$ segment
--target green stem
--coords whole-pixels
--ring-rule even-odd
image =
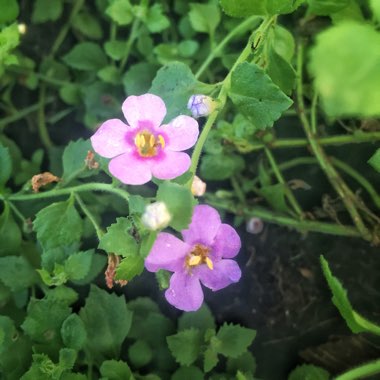
[[[372,235],[363,222],[359,213],[355,206],[356,200],[355,196],[343,180],[335,169],[330,163],[328,158],[316,139],[314,133],[312,132],[310,124],[304,112],[303,89],[302,76],[303,70],[303,46],[301,43],[298,48],[297,61],[297,68],[298,72],[297,79],[297,98],[299,110],[299,116],[308,139],[310,146],[322,169],[325,173],[334,189],[338,193],[342,200],[355,225],[363,238],[368,241],[372,241]]]
[[[246,203],[245,195],[241,188],[241,187],[236,177],[237,176],[232,176],[230,180],[231,180],[231,184],[238,198],[243,205],[247,204]]]
[[[37,103],[23,109],[19,110],[15,112],[11,115],[6,117],[1,120],[0,121],[0,130],[3,130],[7,125],[17,121],[23,118],[31,113],[38,111],[40,108],[40,102]],[[45,104],[51,103],[54,99],[53,97],[48,97],[50,98],[45,99]]]
[[[244,216],[248,218],[253,217],[257,217],[267,222],[283,225],[289,227],[294,228],[301,232],[316,232],[329,234],[339,236],[345,236],[356,237],[360,236],[359,231],[354,227],[314,221],[299,220],[270,211],[260,207],[249,207],[239,208],[235,205],[231,203],[222,202],[208,195],[207,200],[210,205],[226,210],[237,215]]]
[[[74,3],[73,7],[68,20],[64,25],[60,31],[57,37],[52,46],[50,54],[51,57],[55,55],[55,54],[58,50],[66,37],[70,29],[71,25],[71,23],[73,19],[82,7],[84,4],[85,0],[75,0]]]
[[[125,53],[123,58],[120,64],[119,71],[122,73],[124,70],[127,63],[132,46],[135,40],[138,35],[137,31],[139,26],[140,26],[140,19],[136,18],[135,18],[132,25],[130,33],[128,39],[126,43]]]
[[[84,192],[98,191],[102,191],[112,193],[117,195],[124,199],[127,203],[129,200],[129,194],[124,190],[117,188],[110,184],[98,183],[87,183],[76,186],[60,189],[55,189],[48,191],[39,193],[27,194],[16,194],[5,197],[0,194],[0,199],[8,199],[12,201],[25,201],[37,199],[51,198],[66,195]]]
[[[359,143],[374,142],[374,140],[380,140],[380,132],[372,132],[364,133],[365,132],[351,135],[342,135],[323,137],[320,138],[314,137],[318,144],[323,145],[339,145]],[[291,139],[278,139],[273,141],[268,144],[268,147],[273,148],[292,148],[305,147],[311,144],[307,139],[297,138]],[[246,153],[263,149],[264,149],[266,145],[261,143],[253,143],[246,149]]]
[[[40,87],[39,96],[39,100],[38,121],[38,130],[41,141],[45,147],[45,148],[50,149],[53,145],[53,144],[50,138],[47,127],[45,117],[45,109],[46,99],[45,101],[46,93],[46,87],[43,83]]]
[[[315,92],[312,99],[311,110],[310,114],[311,126],[311,130],[314,135],[318,134],[317,133],[317,110],[318,98],[318,94],[319,93]]]
[[[215,48],[210,51],[210,53],[206,59],[196,73],[195,76],[198,79],[208,67],[211,63],[221,52],[231,39],[235,37],[236,35],[241,34],[251,29],[252,29],[252,25],[256,21],[261,20],[261,17],[256,16],[252,16],[247,19],[241,23],[227,34],[227,35]]]
[[[280,170],[279,166],[278,166],[272,153],[266,146],[265,148],[265,152],[274,173],[279,183],[283,185],[285,189],[285,194],[296,213],[302,218],[303,216],[303,212],[298,202],[293,193],[287,184]]]
[[[360,366],[350,370],[342,374],[335,377],[335,380],[355,380],[360,379],[380,373],[380,359],[373,361]]]
[[[80,194],[75,194],[75,198],[77,202],[81,208],[84,213],[88,218],[92,224],[98,237],[99,241],[104,234],[104,233],[91,212],[85,204],[79,195]]]
[[[19,219],[24,225],[26,223],[26,219],[25,217],[18,209],[13,203],[8,200],[7,202],[14,213]]]

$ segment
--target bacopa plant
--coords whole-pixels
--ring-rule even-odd
[[[180,380],[329,379],[346,380],[380,375],[380,363],[373,343],[368,355],[354,351],[364,343],[348,345],[341,361],[341,345],[333,352],[326,332],[311,343],[304,343],[314,326],[305,327],[291,318],[315,307],[322,271],[333,294],[333,301],[347,326],[346,333],[380,335],[376,309],[371,318],[353,308],[342,284],[332,273],[335,264],[325,259],[338,236],[346,238],[345,247],[377,247],[380,243],[379,193],[380,141],[380,8],[378,0],[209,0],[195,2],[132,0],[0,0],[0,378],[7,380]],[[327,236],[316,256],[299,246],[317,233]],[[374,266],[369,265],[363,255],[363,266],[369,295],[375,297]],[[336,321],[324,303],[316,315]],[[285,331],[274,332],[278,315],[285,319]],[[293,315],[286,301],[296,297],[297,311]],[[289,259],[281,259],[282,251],[292,249]],[[251,350],[257,328],[262,335]],[[336,268],[351,260],[339,257]],[[310,303],[303,293],[312,287]],[[292,343],[271,349],[276,342]],[[298,277],[286,276],[294,268]],[[326,324],[317,320],[315,329]],[[290,228],[301,235],[291,235]],[[297,236],[297,244],[289,236]]]

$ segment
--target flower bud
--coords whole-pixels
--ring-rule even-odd
[[[206,190],[206,183],[201,180],[198,176],[194,176],[193,181],[191,187],[191,191],[194,196],[202,196],[205,194]]]
[[[258,234],[262,232],[264,227],[264,223],[263,222],[260,218],[255,217],[251,217],[246,223],[246,231],[252,234]]]
[[[145,227],[151,230],[156,230],[164,228],[168,225],[171,219],[171,216],[169,212],[165,203],[163,202],[154,202],[146,207],[144,214],[142,216],[142,222]]]
[[[207,116],[210,114],[215,110],[217,102],[215,100],[208,96],[200,94],[196,94],[198,95],[192,95],[189,100],[187,106],[187,107],[191,112],[193,116],[194,117],[198,117]]]
[[[26,24],[22,23],[18,24],[18,29],[19,33],[23,35],[26,34],[27,30],[27,28]]]

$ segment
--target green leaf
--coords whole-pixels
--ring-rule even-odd
[[[248,17],[252,15],[261,15],[270,14],[268,15],[283,14],[292,12],[305,0],[220,0],[220,3],[225,13],[233,17]]]
[[[20,256],[7,256],[3,257],[0,257],[0,280],[8,287],[14,292],[17,292],[27,288],[37,282],[37,275],[34,269],[24,257]]]
[[[195,328],[200,330],[204,332],[208,329],[215,329],[215,323],[214,318],[209,308],[206,304],[203,304],[201,308],[195,312],[191,312],[183,313],[178,320],[178,329],[179,331],[191,328]]]
[[[46,250],[62,246],[67,246],[80,240],[82,233],[82,221],[73,204],[73,200],[71,197],[69,200],[61,202],[53,203],[38,212],[33,223],[34,229],[37,234],[37,238],[44,250]]]
[[[64,265],[64,269],[67,275],[70,280],[81,280],[87,276],[90,270],[92,261],[92,251],[85,251],[83,252],[79,252],[69,256],[67,260],[65,261]]]
[[[220,343],[217,347],[217,351],[223,355],[227,357],[236,358],[243,354],[247,348],[251,345],[257,333],[254,330],[242,327],[238,325],[234,325],[225,323],[219,330],[216,336]]]
[[[85,325],[88,337],[86,346],[88,351],[96,358],[105,356],[115,358],[119,356],[121,345],[129,332],[132,320],[132,312],[128,310],[124,297],[119,297],[115,294],[109,294],[95,286],[91,285],[90,293],[86,300],[85,306],[81,309],[79,314]]]
[[[107,60],[106,56],[101,48],[98,44],[91,42],[83,42],[77,44],[63,57],[63,61],[69,66],[75,69],[86,71],[97,71],[107,65]]]
[[[349,22],[345,22],[326,30],[318,35],[316,45],[312,48],[310,56],[310,71],[315,77],[315,87],[321,97],[323,107],[327,114],[332,117],[351,116],[368,117],[380,115],[380,61],[380,34],[372,26]],[[363,65],[363,57],[365,57],[365,65]],[[361,66],[360,72],[356,69]]]
[[[376,0],[370,0],[370,6],[374,15],[377,19],[379,22],[380,20],[380,1]]]
[[[327,371],[322,368],[312,365],[308,365],[304,364],[295,368],[290,374],[288,378],[288,380],[328,380],[330,379],[330,375]]]
[[[272,80],[285,94],[289,95],[291,94],[295,84],[296,74],[294,68],[281,56],[272,48],[269,48],[268,56],[269,60],[268,65],[266,69],[268,74]]]
[[[369,164],[378,172],[380,172],[380,147],[379,150],[378,148],[371,158],[368,161]]]
[[[19,251],[22,239],[21,232],[19,227],[15,221],[12,215],[9,203],[5,202],[3,212],[0,216],[0,242],[1,240],[0,249],[0,256],[19,253]]]
[[[318,15],[329,15],[333,13],[337,12],[343,9],[348,6],[351,2],[351,0],[308,0],[309,8],[309,12]]]
[[[205,4],[191,3],[190,6],[189,18],[193,29],[198,32],[209,33],[207,34],[213,35],[217,27],[220,22],[221,18],[219,7],[214,3]]]
[[[19,13],[19,6],[17,0],[0,0],[0,10],[1,8],[0,17],[0,24],[2,24],[14,21],[17,17]]]
[[[274,184],[276,185],[271,185],[263,187],[260,190],[261,194],[266,200],[275,210],[283,212],[288,212],[289,208],[286,202],[286,198],[285,196],[286,192],[286,188],[284,184]]]
[[[82,349],[85,345],[87,339],[87,335],[86,331],[85,326],[81,318],[76,314],[72,314],[66,318],[63,323],[60,331],[63,342],[66,347],[72,348],[78,350]]]
[[[62,100],[67,104],[70,105],[78,105],[81,101],[81,95],[80,88],[78,85],[74,84],[67,84],[60,87],[59,91],[59,95]]]
[[[117,265],[115,280],[125,280],[129,281],[143,272],[144,268],[144,259],[138,255],[133,256],[128,256],[124,257],[118,266]]]
[[[176,370],[173,374],[171,378],[171,380],[182,380],[186,379],[197,380],[204,380],[204,376],[201,370],[197,367],[193,366],[188,366],[190,367],[181,367]]]
[[[123,58],[126,52],[126,45],[124,41],[121,41],[116,40],[112,41],[108,41],[104,44],[104,48],[107,55],[114,60],[119,60]]]
[[[43,23],[49,21],[54,21],[58,19],[61,15],[63,10],[63,4],[62,0],[35,0],[34,4],[32,16],[32,23]]]
[[[85,11],[77,13],[72,21],[72,25],[74,29],[78,31],[86,37],[93,39],[101,39],[103,35],[102,27],[99,22],[97,18],[90,13]]]
[[[153,6],[149,8],[146,16],[143,21],[148,29],[151,33],[159,33],[166,29],[170,26],[170,22],[169,20],[163,13],[162,5],[160,4],[154,4]]]
[[[329,265],[325,259],[321,254],[320,259],[322,268],[324,275],[333,294],[332,301],[339,311],[341,315],[345,320],[347,324],[351,331],[355,333],[366,332],[371,332],[377,335],[380,335],[380,326],[378,326],[366,319],[356,312],[354,311],[348,298],[347,293],[338,279],[332,275]]]
[[[19,35],[18,28],[16,23],[4,28],[0,32],[0,63],[4,65],[9,65],[18,63],[18,58],[14,55],[10,53],[13,49],[19,45]],[[1,74],[1,64],[0,66],[0,76]]]
[[[295,41],[293,36],[290,31],[279,25],[275,25],[274,29],[274,33],[272,42],[272,46],[276,53],[290,63],[295,51]]]
[[[47,289],[45,295],[46,299],[51,301],[53,302],[62,303],[68,305],[70,305],[74,303],[78,300],[78,293],[71,288],[62,285],[62,286],[57,287],[49,289]]]
[[[233,174],[241,172],[244,168],[245,164],[244,160],[241,156],[232,154],[219,154],[213,155],[207,154],[202,158],[200,168],[202,178],[206,180],[222,180],[230,178]]]
[[[138,250],[138,246],[136,241],[131,234],[133,227],[131,220],[126,218],[121,217],[116,219],[116,223],[107,228],[107,232],[101,238],[99,244],[99,248],[104,250],[108,253],[113,253],[118,255],[127,256],[133,256],[137,255]]]
[[[88,153],[92,148],[90,140],[80,139],[76,141],[71,141],[66,147],[63,153],[62,161],[63,163],[63,172],[62,179],[66,184],[76,177],[83,178],[94,173],[87,169],[85,162],[86,157]]]
[[[128,70],[123,77],[123,81],[124,89],[127,95],[140,95],[148,92],[149,89],[157,71],[158,66],[154,64],[149,63],[145,62],[141,62],[134,65],[131,65]]]
[[[0,174],[0,190],[6,183],[10,178],[12,173],[12,162],[10,154],[9,149],[0,144],[0,165],[1,169]]]
[[[121,77],[119,70],[114,66],[111,65],[103,67],[101,70],[99,70],[97,74],[98,76],[103,82],[108,83],[115,84],[115,85],[120,83]]]
[[[110,360],[108,360],[103,362],[100,368],[100,372],[103,377],[108,379],[109,380],[132,380],[133,376],[128,364],[122,361]]]
[[[168,271],[164,270],[160,270],[155,273],[155,276],[158,283],[159,287],[160,290],[164,290],[170,287],[170,280],[172,273]]]
[[[197,329],[188,329],[177,333],[177,334],[167,337],[167,342],[170,350],[175,359],[179,364],[184,365],[190,365],[196,361],[201,352],[202,338],[201,332]]]
[[[73,349],[69,348],[61,348],[59,352],[59,367],[63,370],[71,370],[74,366],[75,362],[77,358],[77,351]]]
[[[161,201],[165,203],[172,217],[170,224],[175,230],[180,231],[187,228],[191,221],[194,203],[194,198],[190,190],[186,187],[166,181],[160,185],[157,192],[157,201]]]
[[[133,19],[132,5],[130,4],[129,0],[112,0],[106,10],[106,14],[115,22],[119,25],[123,26],[131,23]]]
[[[231,374],[236,374],[239,370],[245,373],[249,373],[254,374],[256,370],[256,361],[254,357],[251,352],[247,351],[249,352],[244,352],[243,354],[236,358],[228,358],[227,363],[227,371]]]
[[[57,303],[50,300],[44,299],[39,300],[32,298],[29,303],[27,311],[28,313],[21,327],[32,340],[37,343],[49,343],[60,342],[60,330],[63,322],[71,313],[71,308],[62,303]]]
[[[141,340],[138,340],[135,342],[129,347],[128,352],[128,356],[131,363],[134,367],[139,368],[140,368],[150,363],[153,357],[153,353],[151,348],[150,347],[145,341]]]
[[[204,353],[203,368],[206,373],[211,371],[218,363],[219,362],[218,355],[213,349],[207,348]]]
[[[289,108],[293,104],[292,100],[285,95],[272,81],[258,65],[251,63],[245,62],[238,65],[236,69],[232,72],[231,85],[229,96],[240,112],[248,118],[253,123],[257,130],[268,128],[273,126],[274,121],[280,118],[282,112]]]
[[[194,94],[195,88],[197,81],[190,69],[186,64],[178,62],[172,62],[161,68],[157,73],[153,81],[149,92],[160,96],[165,102],[167,109],[167,113],[165,121],[170,121],[175,117],[181,114],[188,114],[187,105],[190,96]]]
[[[90,251],[86,251],[92,258],[90,267],[88,273],[83,279],[79,280],[75,280],[71,279],[72,282],[76,285],[85,285],[90,283],[98,276],[101,271],[104,271],[105,266],[107,262],[107,259],[105,255],[95,253],[94,250],[88,250]]]
[[[144,211],[146,207],[146,203],[145,198],[140,195],[130,195],[129,198],[128,206],[129,208],[129,214],[133,214],[135,213],[142,214]]]

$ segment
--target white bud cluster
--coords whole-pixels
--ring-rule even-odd
[[[153,231],[164,228],[168,225],[171,220],[171,216],[169,212],[165,203],[163,202],[155,202],[147,206],[142,216],[142,222],[145,227]]]

